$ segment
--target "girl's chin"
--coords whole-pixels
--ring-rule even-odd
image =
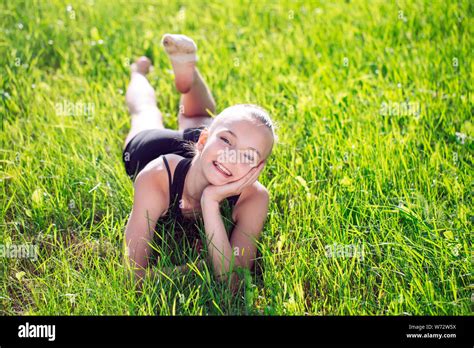
[[[218,179],[214,178],[210,179],[212,180],[211,184],[217,186],[221,186],[232,183],[232,182],[237,181],[237,180],[232,177],[233,178],[225,179]]]
[[[209,185],[220,186],[226,184],[226,182],[224,178],[219,177],[219,175],[213,172],[212,171],[212,167],[211,170],[207,172],[206,173],[205,175],[207,180],[209,183]]]
[[[210,175],[209,177],[209,181],[211,185],[220,186],[224,185],[230,182],[230,180],[226,180],[225,178],[221,178],[217,175]]]

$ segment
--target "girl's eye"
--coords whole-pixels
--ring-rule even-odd
[[[224,137],[220,137],[223,141],[230,145],[230,143],[227,138]]]

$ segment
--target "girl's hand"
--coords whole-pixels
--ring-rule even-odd
[[[222,185],[210,185],[205,188],[202,195],[201,201],[205,201],[210,200],[215,201],[219,203],[226,198],[232,196],[241,194],[245,188],[253,184],[257,179],[263,168],[265,164],[265,161],[262,161],[259,165],[251,169],[245,176],[238,180]]]

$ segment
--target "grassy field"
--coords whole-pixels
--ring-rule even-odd
[[[339,1],[335,3],[278,1],[168,2],[170,1],[70,1],[2,1],[0,46],[1,184],[0,314],[219,315],[223,314],[280,315],[471,315],[471,255],[473,160],[472,31],[473,2],[467,1]],[[279,142],[260,180],[270,190],[271,206],[259,248],[258,273],[247,278],[244,291],[234,297],[206,271],[147,280],[142,294],[136,294],[128,281],[122,260],[124,228],[132,205],[133,187],[123,168],[120,150],[130,122],[123,96],[129,79],[129,62],[145,53],[153,58],[155,69],[151,77],[167,127],[177,128],[178,95],[173,86],[169,62],[159,43],[165,32],[185,34],[194,38],[199,48],[199,67],[212,89],[220,111],[231,104],[249,102],[265,106],[278,124]],[[28,247],[29,253],[20,255],[20,249]]]

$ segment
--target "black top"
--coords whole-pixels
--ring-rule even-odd
[[[192,162],[192,158],[183,158],[177,165],[172,179],[171,173],[168,162],[165,156],[163,156],[164,163],[165,163],[168,174],[169,181],[170,203],[169,211],[171,216],[177,219],[181,220],[185,217],[182,214],[179,204],[182,198],[183,191],[185,178]],[[232,208],[235,205],[240,196],[241,195],[229,196],[231,197],[226,198]]]

